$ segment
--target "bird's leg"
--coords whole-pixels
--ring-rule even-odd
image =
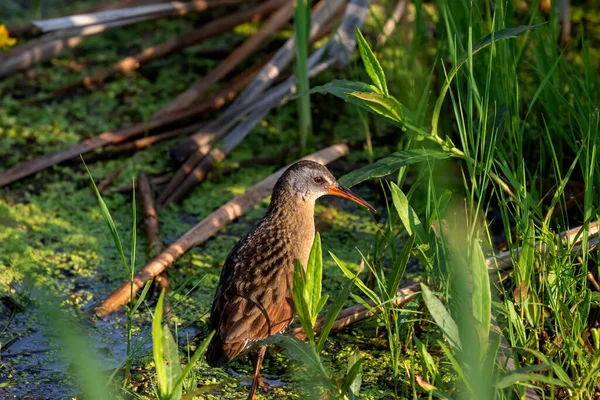
[[[252,361],[254,369],[254,373],[253,380],[249,395],[248,400],[254,400],[256,391],[258,386],[263,387],[266,385],[263,381],[260,374],[260,370],[266,351],[267,347],[268,346],[264,345],[259,347],[255,354],[252,357]]]

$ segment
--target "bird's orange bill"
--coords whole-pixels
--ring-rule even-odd
[[[350,190],[340,185],[331,185],[328,190],[328,194],[348,199],[362,206],[372,212],[376,213],[375,207],[373,207],[366,201],[350,191]]]

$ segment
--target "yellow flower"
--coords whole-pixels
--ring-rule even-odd
[[[17,39],[15,38],[11,38],[8,31],[4,25],[0,23],[0,49],[6,50],[15,45],[17,41]]]

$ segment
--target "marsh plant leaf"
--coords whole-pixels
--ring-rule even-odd
[[[449,158],[450,154],[442,151],[426,149],[416,149],[412,150],[405,150],[396,152],[389,156],[381,159],[372,164],[363,167],[346,174],[338,180],[343,186],[351,187],[359,183],[372,178],[378,178],[386,176],[399,170],[401,167],[425,161],[431,161]]]
[[[375,86],[363,82],[343,80],[334,80],[326,84],[313,88],[309,93],[331,94],[342,99],[347,102],[367,111],[375,114],[384,118],[391,123],[399,127],[403,127],[407,123],[414,124],[416,118],[412,112],[394,98],[381,92],[381,90]],[[389,103],[393,102],[393,108],[395,113],[402,116],[401,120],[396,117],[392,118],[388,118],[382,110],[377,111],[379,106],[352,95],[359,92],[363,97],[369,94],[382,96],[383,100],[381,100]],[[396,108],[399,105],[401,112]]]
[[[170,400],[177,400],[181,398],[182,392],[182,387],[175,388],[176,383],[183,371],[179,358],[178,346],[167,324],[164,324],[162,328],[162,338],[164,351],[165,369],[167,381],[167,392],[168,390]]]
[[[388,91],[385,74],[380,64],[357,26],[355,28],[355,34],[359,52],[367,73],[373,83],[383,94],[388,95]]]
[[[394,97],[384,94],[369,92],[352,92],[347,94],[347,97],[361,100],[368,109],[373,112],[392,121],[397,125],[401,127],[404,123],[404,118],[402,106]]]
[[[431,315],[436,323],[440,328],[448,341],[455,348],[460,349],[461,347],[459,332],[458,327],[456,323],[440,300],[435,295],[426,285],[422,284],[421,285],[423,299]]]
[[[478,240],[473,240],[471,248],[470,270],[473,284],[472,301],[472,305],[473,315],[478,324],[477,329],[480,341],[480,360],[484,360],[487,353],[488,342],[491,323],[491,294],[489,277],[489,273],[485,262],[485,258]]]
[[[164,299],[164,289],[159,296],[152,322],[153,355],[155,364],[158,389],[158,394],[160,398],[166,398],[169,396],[167,371],[165,361],[165,351],[163,341],[162,322]]]
[[[395,183],[391,182],[390,185],[390,189],[392,196],[392,200],[398,214],[405,228],[409,235],[415,235],[417,244],[422,245],[429,245],[428,236],[419,218],[414,210],[410,205],[407,197]]]
[[[359,399],[360,389],[362,381],[362,365],[363,359],[358,348],[356,348],[349,358],[348,361],[348,367],[346,375],[343,382],[342,388],[342,392],[347,394],[348,399],[352,400],[355,399]]]
[[[356,99],[347,98],[348,93],[358,92],[373,93],[381,93],[377,87],[360,81],[338,80],[333,80],[324,85],[318,86],[311,89],[309,93],[331,94],[356,105],[363,106],[362,102]]]
[[[318,231],[315,236],[312,248],[310,253],[306,270],[306,297],[310,306],[312,324],[314,325],[318,314],[324,305],[327,298],[321,296],[322,292],[322,275],[323,265],[321,240]]]
[[[310,342],[314,342],[314,335],[312,322],[310,305],[309,305],[306,293],[306,283],[304,270],[300,262],[296,259],[293,281],[293,294],[296,313],[301,324]]]

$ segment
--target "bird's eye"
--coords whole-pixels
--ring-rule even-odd
[[[321,184],[323,182],[323,178],[319,176],[318,176],[314,178],[314,182],[317,184]]]

